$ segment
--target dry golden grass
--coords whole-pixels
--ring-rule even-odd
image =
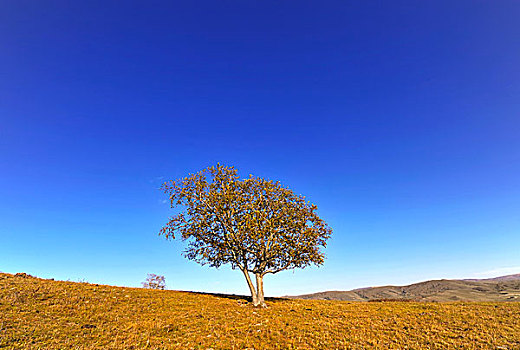
[[[122,288],[81,283],[62,282],[0,274],[0,348],[17,349],[275,349],[520,349],[520,303],[439,303],[387,302],[375,303],[273,299],[268,301],[268,309],[254,309],[242,298],[183,292]]]

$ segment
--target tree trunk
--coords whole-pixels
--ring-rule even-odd
[[[243,269],[242,271],[246,279],[249,288],[251,293],[252,298],[253,306],[258,307],[266,307],[264,298],[263,281],[263,275],[259,274],[255,274],[256,278],[256,289],[253,283],[247,269]]]
[[[257,294],[257,304],[253,303],[254,306],[262,307],[266,307],[265,301],[264,299],[263,280],[263,276],[260,274],[256,274]]]
[[[249,287],[253,302],[254,305],[257,300],[257,293],[255,288],[250,277],[249,273],[247,269],[243,269],[242,271],[246,279],[248,286]]]

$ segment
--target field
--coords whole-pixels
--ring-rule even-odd
[[[520,303],[426,303],[404,302],[354,302],[269,299],[267,309],[255,309],[242,297],[171,291],[159,291],[134,288],[123,288],[82,283],[52,281],[29,277],[0,274],[0,348],[15,349],[258,349],[520,349]]]

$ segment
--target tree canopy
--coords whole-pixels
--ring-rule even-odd
[[[265,305],[263,293],[263,277],[267,274],[273,274],[287,269],[304,268],[312,264],[321,265],[324,261],[324,255],[320,248],[326,246],[327,239],[331,236],[332,231],[317,214],[317,207],[278,182],[252,176],[241,180],[235,168],[218,164],[179,180],[165,182],[162,188],[169,197],[172,208],[181,207],[180,211],[171,217],[160,233],[170,239],[178,237],[189,242],[184,254],[188,259],[217,268],[225,264],[230,264],[233,269],[241,269],[246,279],[255,305]],[[250,272],[256,276],[256,289],[251,281]]]

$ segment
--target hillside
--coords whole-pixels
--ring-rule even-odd
[[[363,288],[349,291],[329,291],[297,296],[292,296],[287,298],[328,300],[357,301],[370,301],[383,299],[406,300],[434,302],[461,301],[486,302],[520,301],[520,274],[487,279],[477,280],[435,280],[422,282],[404,286],[387,286]]]
[[[438,349],[455,348],[520,349],[520,303],[419,303],[409,302],[357,303],[334,301],[268,299],[268,309],[254,309],[242,296],[216,295],[188,292],[149,290],[46,280],[24,275],[0,274],[0,348],[13,349],[295,349],[404,349]]]

